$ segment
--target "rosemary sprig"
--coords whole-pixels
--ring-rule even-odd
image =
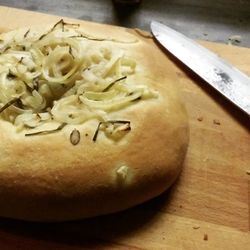
[[[68,123],[63,123],[55,129],[51,130],[37,131],[39,132],[29,133],[25,134],[25,136],[32,136],[41,135],[45,135],[57,132],[63,129],[67,124]]]
[[[116,124],[118,123],[123,124],[130,124],[130,121],[124,120],[107,120],[109,121],[99,122],[99,123],[92,139],[94,142],[97,140],[98,132],[99,134],[100,126],[103,124],[109,124],[107,123]]]
[[[135,101],[141,100],[142,97],[140,96],[132,100],[130,101],[132,102],[137,102]]]
[[[10,69],[9,70],[9,71],[7,75],[7,78],[10,79],[15,79],[16,77],[16,75],[12,73]]]
[[[113,84],[117,84],[116,83],[127,78],[127,76],[123,76],[123,77],[117,79],[112,82],[106,87],[102,90],[102,92],[106,92],[111,88],[115,85]]]
[[[41,40],[50,33],[60,24],[64,25],[62,24],[64,23],[63,19],[62,19],[58,21],[50,30],[39,37],[38,40],[39,42]],[[63,27],[62,29],[64,29]]]
[[[28,29],[24,35],[24,37],[25,39],[28,35],[30,31],[30,29]]]
[[[64,26],[66,25],[75,26],[79,27],[81,25],[77,24],[73,24],[64,22],[64,20],[62,19],[60,19],[48,32],[44,34],[39,37],[38,41],[41,40],[46,36],[53,31],[54,31],[54,30],[58,25],[62,25],[62,30],[64,33]]]
[[[38,38],[38,41],[42,40],[44,37],[48,35],[51,31],[48,32],[42,35]]]
[[[69,53],[72,57],[74,59],[76,58],[74,57],[72,52],[72,48],[73,47],[69,46]]]
[[[15,98],[13,99],[8,102],[1,108],[0,109],[0,114],[6,109],[20,100],[20,98]]]
[[[63,21],[65,20],[62,20],[63,24],[63,25],[68,26],[74,26],[72,27],[76,26],[74,27],[80,27],[80,24],[78,23],[67,23]]]
[[[11,49],[11,46],[7,46],[1,50],[0,53],[0,54],[4,54],[7,50]]]
[[[99,132],[100,126],[101,126],[103,122],[99,122],[99,123],[92,139],[94,142],[95,142],[97,138]]]
[[[32,82],[33,86],[34,89],[38,91],[39,87],[39,77],[35,77],[37,78],[34,78]]]
[[[79,35],[75,35],[67,37],[70,38],[83,38],[88,40],[97,41],[110,41],[108,39],[100,38],[98,38],[90,37],[86,35],[81,34]]]
[[[105,124],[106,123],[116,124],[116,123],[120,124],[118,123],[122,124],[126,124],[129,123],[130,125],[130,121],[126,120],[107,120],[109,121],[101,122]]]
[[[18,62],[18,63],[22,63],[22,62],[24,58],[25,57],[21,57]]]
[[[64,24],[64,20],[62,19],[61,19],[52,27],[51,31],[53,31],[57,26],[61,24],[62,26],[62,31],[64,31],[64,26],[63,28]]]
[[[35,89],[29,86],[29,85],[26,81],[22,81],[25,85],[28,91],[32,93],[32,91]]]

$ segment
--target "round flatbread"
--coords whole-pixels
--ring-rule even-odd
[[[153,44],[150,38],[145,38],[138,34],[134,34],[124,29],[94,24],[68,24],[61,20],[54,25],[47,27],[40,26],[13,31],[0,35],[0,131],[0,216],[36,221],[59,221],[79,219],[123,210],[159,195],[172,184],[180,172],[188,144],[188,128],[187,117],[184,107],[178,98],[177,79],[172,67],[166,56]]]

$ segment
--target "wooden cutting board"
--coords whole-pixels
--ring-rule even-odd
[[[0,219],[0,249],[157,249],[211,249],[244,250],[250,248],[250,172],[250,123],[250,119],[200,79],[170,57],[173,62],[175,71],[179,77],[182,96],[187,108],[190,120],[190,143],[183,171],[177,182],[170,190],[159,197],[139,206],[120,213],[81,221],[56,224],[44,224],[21,222],[5,219]],[[59,17],[3,7],[0,7],[0,32],[35,24],[52,23],[58,21]],[[250,49],[205,42],[201,43],[207,47],[229,61],[250,76]]]

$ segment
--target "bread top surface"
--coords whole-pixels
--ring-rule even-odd
[[[132,104],[108,113],[108,120],[129,121],[131,130],[127,131],[121,138],[115,140],[106,133],[100,129],[97,139],[93,140],[100,121],[97,117],[78,124],[68,124],[61,130],[55,133],[36,136],[25,136],[30,130],[25,128],[17,133],[16,127],[9,121],[0,118],[0,184],[0,193],[7,193],[1,198],[3,202],[8,202],[8,197],[15,197],[12,199],[24,199],[23,207],[25,208],[25,199],[29,200],[32,197],[40,200],[35,202],[41,205],[40,201],[45,197],[64,201],[71,201],[77,199],[85,200],[86,211],[80,207],[73,216],[66,212],[59,216],[58,220],[85,217],[119,210],[141,202],[161,193],[171,184],[180,171],[187,147],[188,141],[188,128],[187,115],[178,95],[177,78],[170,63],[164,54],[146,39],[122,29],[105,26],[105,29],[98,25],[93,28],[88,25],[79,28],[83,33],[98,39],[88,43],[122,49],[126,56],[135,60],[137,69],[135,73],[127,77],[126,81],[135,84],[139,82],[158,93],[157,97],[153,98],[137,100]],[[21,39],[28,29],[21,29],[1,35],[0,39],[7,40],[12,38]],[[29,36],[39,37],[52,27],[38,27],[29,29]],[[107,199],[107,205],[103,205],[103,209],[94,208],[93,202],[97,202],[103,194]],[[76,145],[72,145],[71,136],[74,129],[80,132],[80,140]],[[58,215],[52,211],[52,215],[44,216],[44,219],[55,219]],[[117,203],[120,198],[113,198],[116,193],[123,195],[123,202]],[[54,121],[46,124],[48,129],[56,128]],[[43,216],[39,213],[33,217],[43,220]],[[6,205],[3,215],[10,216],[6,210],[10,208]],[[30,215],[19,215],[15,217],[26,218]]]

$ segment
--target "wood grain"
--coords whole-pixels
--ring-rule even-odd
[[[187,156],[181,176],[171,189],[159,197],[139,206],[123,212],[76,222],[71,222],[56,224],[42,224],[22,222],[4,219],[0,219],[0,249],[7,249],[161,249],[213,249],[242,250],[249,249],[250,243],[250,214],[249,210],[250,190],[250,176],[245,172],[250,169],[250,119],[228,101],[166,53],[173,62],[174,68],[180,80],[181,95],[186,105],[190,120],[190,143]],[[4,31],[33,24],[56,22],[58,17],[43,14],[0,7],[0,18],[5,21],[0,24],[0,31]],[[250,75],[250,49],[236,47],[212,43],[201,42],[206,46]]]

